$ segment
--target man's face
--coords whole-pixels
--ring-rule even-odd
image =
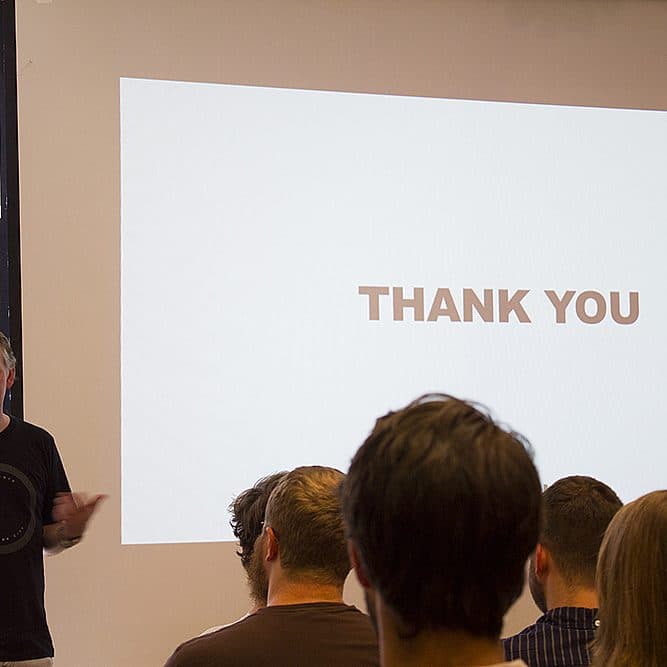
[[[543,613],[547,613],[547,607],[543,585],[538,581],[535,569],[535,557],[534,555],[530,557],[529,566],[529,575],[528,579],[530,592],[535,603],[542,612]]]
[[[255,542],[252,556],[247,568],[247,579],[250,590],[250,595],[254,602],[266,606],[268,594],[268,578],[265,570],[264,559],[264,543],[265,535],[263,532]]]

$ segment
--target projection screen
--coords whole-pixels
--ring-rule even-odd
[[[656,438],[666,406],[662,383],[667,369],[663,263],[667,119],[664,112],[452,100],[121,78],[122,282],[122,539],[125,544],[231,540],[232,534],[220,515],[234,494],[268,472],[316,462],[345,469],[376,417],[425,392],[442,391],[481,401],[530,439],[545,484],[567,474],[591,474],[609,483],[626,501],[663,484],[667,454]]]

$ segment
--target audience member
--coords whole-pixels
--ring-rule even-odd
[[[650,493],[623,507],[610,523],[601,546],[596,579],[600,604],[599,613],[600,624],[594,648],[593,664],[597,667],[665,667],[667,660],[667,489]]]
[[[241,620],[266,605],[268,586],[265,574],[262,568],[251,569],[252,558],[255,542],[262,532],[265,510],[270,494],[286,472],[280,472],[260,479],[250,488],[242,492],[229,507],[232,517],[230,522],[234,535],[239,541],[240,549],[237,553],[245,570],[252,604],[251,610],[240,619]],[[208,634],[231,624],[213,626],[201,634]]]
[[[594,640],[598,601],[595,586],[596,563],[604,532],[615,514],[622,506],[620,499],[610,487],[591,477],[571,476],[559,480],[547,488],[543,494],[543,520],[540,539],[535,552],[530,561],[529,582],[533,600],[544,614],[536,622],[517,635],[504,640],[505,656],[507,660],[520,658],[531,667],[576,667],[590,665],[589,644]]]
[[[312,466],[298,468],[283,477],[272,492],[266,508],[264,529],[254,546],[249,569],[264,572],[268,583],[267,606],[235,624],[187,642],[179,647],[167,662],[167,667],[193,667],[217,665],[272,667],[303,665],[350,666],[361,667],[379,665],[377,642],[371,621],[356,608],[343,604],[343,586],[350,568],[343,527],[338,489],[345,475],[331,468]]]
[[[424,396],[403,409],[380,418],[354,458],[343,487],[343,505],[351,558],[378,627],[382,667],[504,665],[500,634],[505,613],[523,590],[526,561],[538,542],[541,506],[541,485],[525,441],[518,434],[504,430],[476,406],[449,396]]]

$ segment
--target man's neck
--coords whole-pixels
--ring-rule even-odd
[[[547,608],[550,610],[563,607],[574,607],[594,609],[598,608],[598,598],[595,590],[591,588],[556,587],[553,591],[550,591],[547,597]]]
[[[270,582],[267,602],[267,606],[275,606],[324,602],[333,603],[342,603],[343,588],[339,585],[321,584],[284,578]]]
[[[422,632],[414,638],[408,640],[399,638],[396,634],[380,630],[381,667],[430,667],[434,665],[441,667],[479,667],[501,663],[504,659],[502,646],[498,640],[476,637],[461,631]]]

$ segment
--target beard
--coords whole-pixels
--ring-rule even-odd
[[[547,605],[543,586],[537,579],[535,572],[535,566],[534,559],[531,557],[529,565],[529,571],[528,582],[531,595],[535,603],[543,614],[547,612]]]
[[[268,578],[264,569],[264,565],[262,556],[263,550],[261,547],[262,538],[260,536],[255,543],[250,562],[246,570],[247,578],[247,582],[250,589],[250,596],[254,603],[260,606],[266,606],[268,594]]]

